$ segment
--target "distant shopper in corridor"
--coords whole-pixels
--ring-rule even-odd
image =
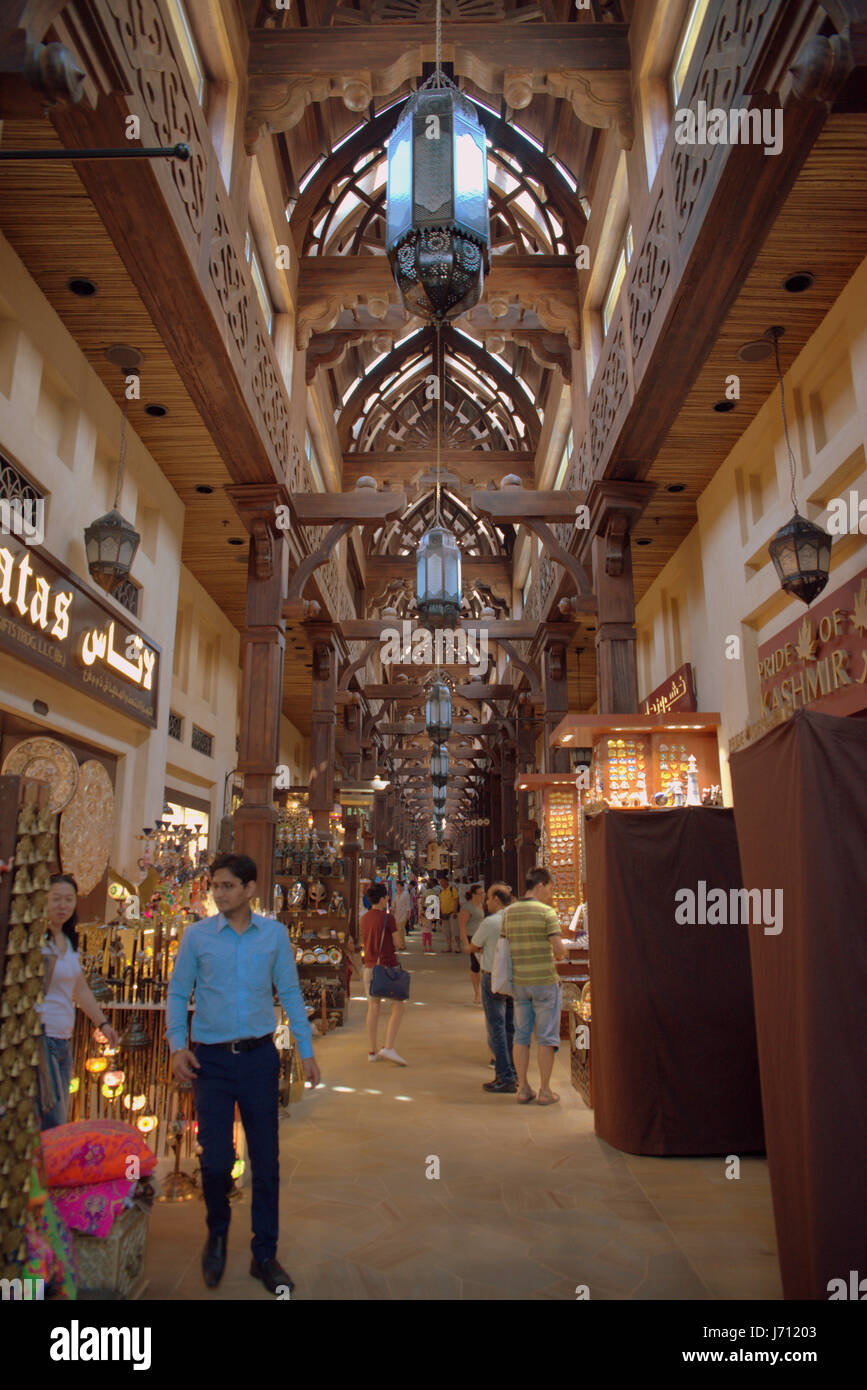
[[[446,875],[439,875],[440,893],[439,903],[440,913],[440,919],[446,942],[445,953],[460,952],[460,944],[454,932],[455,924],[455,916],[459,902],[457,892],[452,888]]]
[[[556,1104],[560,1098],[550,1087],[550,1078],[560,1038],[561,989],[554,962],[566,959],[567,952],[561,936],[559,920],[553,906],[553,880],[547,868],[537,866],[527,874],[525,898],[510,906],[504,914],[502,932],[509,942],[513,966],[515,1029],[514,1057],[518,1080],[517,1103],[526,1104],[535,1100],[541,1106]],[[530,1047],[534,1026],[537,1038],[540,1082],[538,1096],[528,1084]]]
[[[389,967],[399,966],[396,950],[405,947],[404,933],[387,909],[387,889],[383,883],[373,883],[368,891],[372,906],[361,918],[359,926],[362,934],[365,989],[368,997],[367,1028],[368,1040],[368,1060],[372,1062],[384,1060],[403,1066],[408,1065],[395,1048],[396,1038],[405,1009],[404,1001],[391,1000],[391,1010],[382,1049],[377,1050],[377,1037],[382,999],[370,995],[370,985],[374,965],[379,964]]]
[[[504,910],[512,901],[512,891],[503,883],[495,883],[487,890],[486,903],[488,914],[474,932],[468,947],[476,960],[480,958],[482,1001],[486,1018],[488,1038],[495,1062],[495,1080],[482,1084],[486,1092],[515,1094],[517,1090],[517,1076],[513,1056],[514,1026],[514,1006],[512,996],[493,993],[491,989],[491,975],[496,944],[500,936]]]

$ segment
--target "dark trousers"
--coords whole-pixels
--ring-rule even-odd
[[[233,1142],[234,1111],[237,1102],[245,1133],[252,1174],[252,1255],[258,1262],[276,1257],[279,1223],[278,1208],[279,1184],[278,1103],[279,1054],[270,1040],[256,1049],[235,1054],[221,1048],[200,1043],[193,1044],[200,1067],[194,1083],[203,1188],[210,1234],[227,1234],[230,1220],[229,1192],[232,1184],[231,1171],[235,1161]]]
[[[488,1038],[495,1061],[495,1078],[497,1082],[510,1083],[518,1081],[513,1059],[514,1017],[513,1000],[511,996],[494,994],[491,989],[491,973],[482,971],[482,1001],[488,1029]]]

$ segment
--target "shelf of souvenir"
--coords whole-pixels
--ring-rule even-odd
[[[0,1026],[0,1192],[0,1278],[20,1278],[20,1263],[26,1256],[23,1231],[30,1192],[31,1167],[38,1142],[39,1041],[43,1023],[37,1009],[43,995],[44,963],[42,948],[45,929],[44,909],[51,873],[57,870],[57,815],[50,809],[50,785],[26,776],[0,776]]]
[[[691,713],[662,717],[658,715],[592,715],[579,713],[567,715],[556,728],[552,740],[555,746],[593,747],[590,799],[596,806],[624,809],[664,809],[669,807],[722,805],[718,737],[720,718],[716,713]]]

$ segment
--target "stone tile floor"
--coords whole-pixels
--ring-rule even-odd
[[[562,1100],[555,1107],[517,1106],[514,1097],[487,1095],[480,1088],[491,1077],[481,1008],[473,1005],[467,958],[423,954],[417,934],[410,938],[406,963],[413,973],[412,994],[397,1043],[409,1066],[367,1062],[364,1001],[355,987],[345,1027],[315,1041],[323,1082],[281,1119],[281,1258],[297,1285],[293,1299],[575,1299],[579,1284],[596,1300],[781,1299],[767,1164],[763,1159],[743,1158],[739,1180],[726,1180],[724,1159],[666,1159],[624,1155],[597,1139],[592,1114],[570,1084],[568,1044],[559,1052],[552,1081]],[[201,1201],[155,1205],[150,1222],[146,1300],[267,1299],[271,1296],[249,1276],[249,1190],[234,1206],[226,1274],[217,1292],[204,1289],[199,1262],[206,1231]]]

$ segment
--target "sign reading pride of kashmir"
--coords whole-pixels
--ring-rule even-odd
[[[805,706],[824,712],[845,715],[867,707],[867,573],[867,568],[805,612],[803,616],[758,649],[763,714],[788,713]]]
[[[156,727],[160,649],[87,590],[65,569],[13,535],[0,535],[0,649],[12,654],[144,724]]]

